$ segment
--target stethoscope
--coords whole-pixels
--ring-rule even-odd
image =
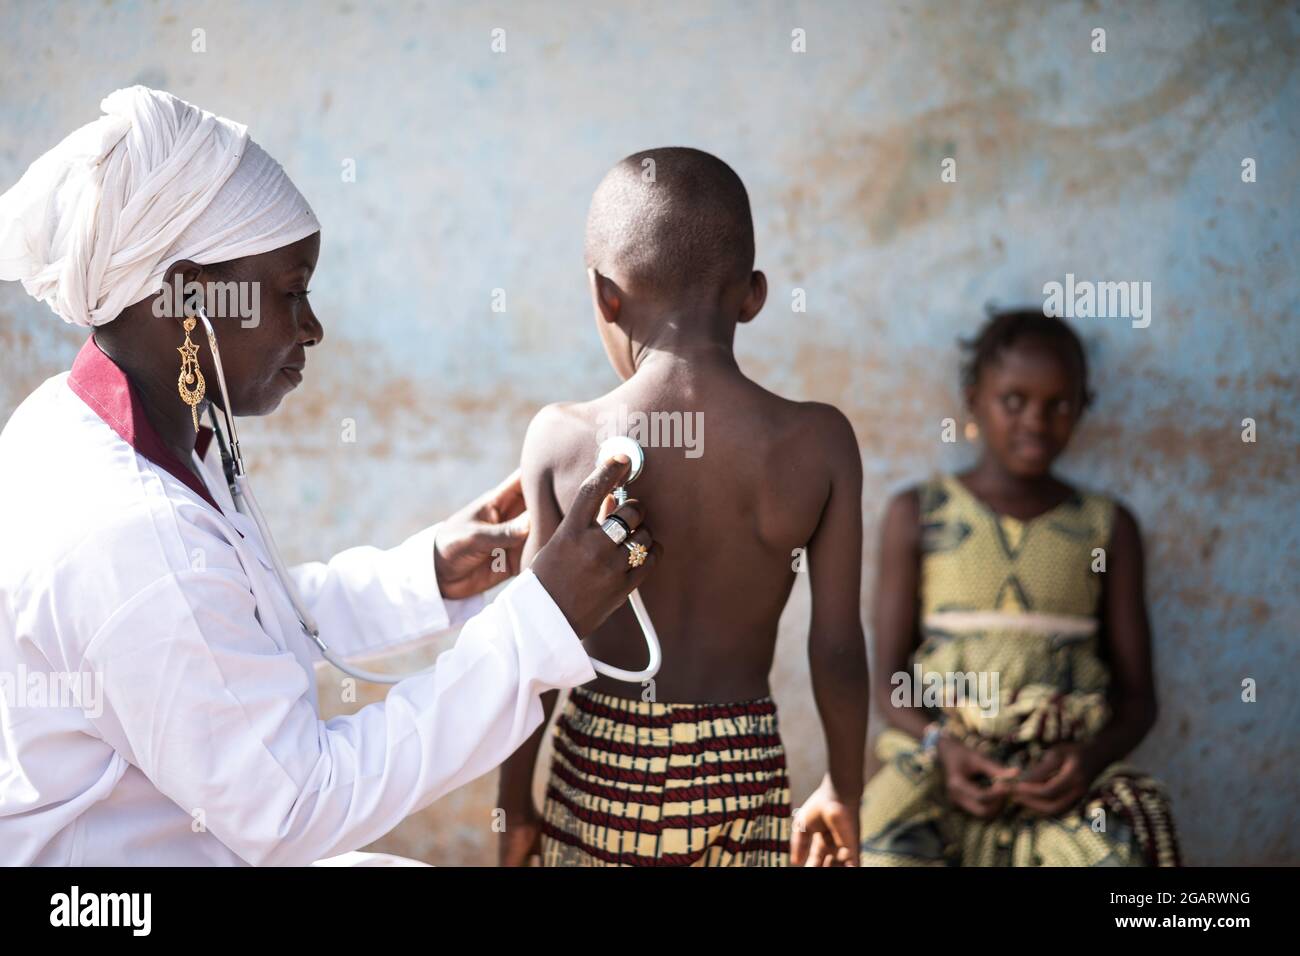
[[[255,524],[275,574],[306,634],[317,646],[324,659],[344,673],[361,680],[384,684],[394,684],[411,677],[432,672],[436,665],[400,675],[375,672],[349,665],[335,657],[321,637],[319,626],[305,605],[276,545],[268,524],[252,490],[240,450],[238,437],[230,407],[222,363],[214,329],[201,305],[196,314],[206,330],[222,400],[221,412],[226,424],[223,433],[214,402],[209,402],[209,414],[220,453],[224,475],[236,510]],[[635,683],[647,681],[657,673],[661,664],[661,651],[655,630],[638,591],[634,589],[628,598],[643,632],[649,653],[648,666],[641,671],[630,671],[612,666],[592,658],[591,663],[596,671],[616,679]],[[627,500],[626,484],[635,479],[644,467],[644,451],[633,438],[619,436],[603,442],[598,458],[599,463],[621,452],[629,457],[631,468],[625,483],[613,492],[620,505]]]
[[[647,666],[642,671],[629,671],[592,658],[591,663],[596,671],[617,680],[633,683],[649,681],[661,667],[661,650],[656,632],[638,589],[633,589],[627,598],[642,630],[649,655]],[[603,441],[595,458],[598,466],[618,454],[628,457],[630,464],[628,476],[623,484],[614,490],[613,495],[620,506],[628,500],[627,485],[637,478],[643,470],[645,461],[644,450],[636,440],[627,436],[614,436]]]

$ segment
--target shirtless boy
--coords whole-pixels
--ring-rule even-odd
[[[631,685],[603,676],[572,693],[553,730],[554,753],[542,813],[533,806],[532,780],[542,729],[502,766],[499,800],[507,819],[500,855],[503,865],[522,865],[539,852],[545,865],[782,865],[790,862],[791,810],[785,757],[768,684],[780,617],[798,572],[810,573],[812,609],[809,643],[810,673],[827,746],[829,768],[817,805],[840,807],[854,854],[868,707],[867,665],[859,610],[862,538],[860,457],[852,425],[831,405],[783,399],[744,376],[732,351],[735,329],[758,315],[766,298],[766,277],[754,268],[754,235],[747,193],[737,174],[717,158],[694,149],[662,147],[628,156],[606,175],[593,197],[586,232],[586,256],[597,329],[621,385],[594,401],[548,405],[531,422],[523,452],[523,486],[533,525],[524,564],[553,534],[604,439],[631,423],[647,459],[624,510],[652,514],[656,541],[664,550],[640,590],[663,646],[663,667],[651,683]],[[646,651],[638,622],[626,604],[585,641],[592,656],[632,671],[644,666]]]

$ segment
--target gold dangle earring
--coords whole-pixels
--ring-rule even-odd
[[[185,317],[183,324],[185,335],[184,344],[178,348],[182,358],[178,384],[179,396],[191,409],[194,426],[197,434],[199,427],[197,407],[203,401],[205,394],[205,381],[197,361],[199,346],[191,341],[190,334],[197,322],[194,317]]]

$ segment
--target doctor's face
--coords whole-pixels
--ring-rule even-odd
[[[308,349],[323,340],[323,329],[308,300],[309,284],[319,256],[320,232],[270,252],[222,263],[204,269],[199,282],[224,285],[224,301],[209,288],[206,296],[208,313],[214,327],[232,405],[230,412],[236,416],[264,415],[276,410],[283,398],[303,381]],[[207,397],[221,406],[221,395],[201,324],[194,331],[199,342],[202,368],[208,378]]]

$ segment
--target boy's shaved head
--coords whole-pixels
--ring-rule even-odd
[[[594,194],[587,221],[585,249],[587,264],[602,274],[619,276],[633,289],[669,302],[688,294],[705,292],[735,281],[748,279],[755,261],[753,227],[747,192],[739,177],[725,162],[702,151],[681,146],[643,150],[622,160],[606,174]]]

